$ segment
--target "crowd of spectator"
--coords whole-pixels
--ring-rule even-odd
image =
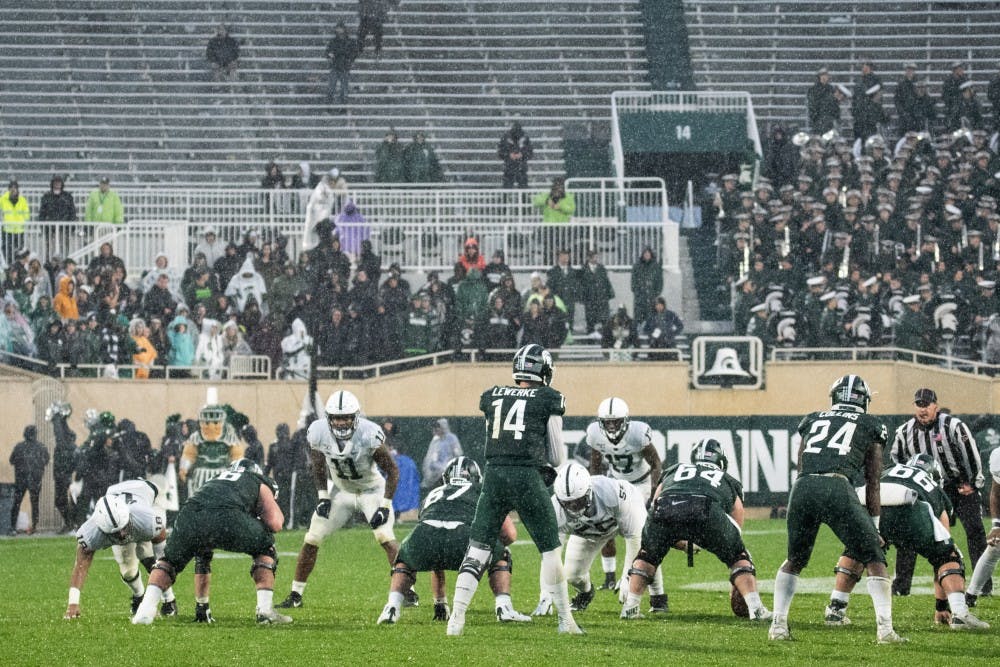
[[[579,333],[609,348],[629,350],[640,346],[640,333],[653,348],[672,349],[683,325],[663,299],[662,265],[652,248],[644,248],[630,276],[636,311],[634,318],[622,307],[611,313],[615,293],[598,251],[590,250],[581,266],[570,266],[570,250],[560,249],[550,270],[531,274],[528,285],[519,287],[502,251],[494,251],[488,262],[475,235],[468,237],[449,277],[432,270],[422,285],[409,285],[398,262],[385,268],[372,242],[354,226],[336,224],[359,214],[349,198],[338,215],[321,219],[315,229],[316,245],[292,258],[286,237],[263,238],[252,229],[237,239],[221,240],[213,226],[204,227],[195,240],[191,265],[179,266],[165,253],[158,253],[148,270],[131,277],[110,242],[84,267],[55,255],[43,259],[25,247],[15,252],[4,276],[4,315],[0,320],[0,350],[43,361],[52,373],[83,375],[159,377],[170,367],[170,376],[223,377],[234,356],[264,355],[281,378],[306,378],[313,359],[319,367],[361,366],[427,353],[457,349],[508,350],[532,342],[556,349],[572,338],[576,305],[582,305],[586,330]]]
[[[761,337],[767,346],[794,347],[894,346],[926,353],[957,355],[993,363],[1000,363],[1000,303],[995,292],[1000,270],[1000,162],[981,113],[975,113],[975,90],[956,61],[942,96],[944,117],[937,115],[935,102],[922,102],[927,88],[913,78],[917,65],[910,63],[896,89],[898,132],[894,135],[884,111],[861,111],[880,118],[873,124],[855,114],[853,141],[840,132],[838,103],[865,95],[867,104],[879,104],[883,84],[867,62],[852,94],[843,84],[830,92],[829,73],[822,68],[807,99],[812,132],[791,134],[782,127],[773,128],[758,182],[743,186],[735,173],[723,176],[709,212],[719,223],[719,268],[732,295],[734,331]]]

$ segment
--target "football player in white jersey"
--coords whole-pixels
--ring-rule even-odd
[[[639,553],[643,528],[647,519],[644,499],[631,484],[602,475],[591,476],[585,467],[576,462],[569,462],[560,467],[553,488],[555,494],[552,500],[561,536],[570,535],[565,542],[564,568],[567,580],[578,592],[571,602],[573,611],[584,611],[592,601],[596,591],[590,579],[590,568],[598,553],[608,540],[620,534],[626,541],[626,564]],[[651,612],[664,612],[655,598],[654,583],[651,587]],[[543,592],[536,612],[551,605]],[[621,587],[620,596],[623,602],[627,587]],[[658,594],[662,597],[662,577]],[[623,571],[622,579],[629,576]]]
[[[585,439],[591,450],[590,473],[597,475],[607,468],[606,474],[612,478],[626,481],[634,485],[645,502],[649,501],[652,491],[652,481],[659,479],[661,463],[651,438],[651,428],[644,422],[630,419],[628,404],[620,397],[610,397],[603,400],[598,407],[597,420],[588,426]],[[601,589],[618,590],[615,540],[611,539],[602,550],[602,568],[605,574],[605,581]]]
[[[1000,447],[992,451],[989,461],[989,468],[993,483],[989,498],[989,506],[992,519],[992,527],[987,536],[987,548],[976,563],[970,584],[967,590],[967,600],[970,606],[975,606],[978,598],[1000,562]]]
[[[110,546],[124,583],[132,590],[132,614],[137,609],[145,591],[139,569],[140,561],[149,570],[158,558],[162,557],[166,540],[165,515],[162,509],[154,507],[154,501],[159,492],[156,486],[145,480],[129,480],[108,487],[107,494],[96,501],[94,512],[80,527],[76,534],[78,544],[75,562],[71,577],[68,605],[64,615],[65,620],[81,617],[80,594],[96,552]],[[172,587],[163,592],[161,612],[163,616],[175,616],[178,611]]]
[[[394,563],[400,546],[393,533],[394,519],[392,501],[399,478],[398,468],[385,442],[385,435],[378,425],[361,416],[361,406],[355,395],[348,391],[340,390],[332,393],[325,406],[325,417],[312,421],[307,431],[307,440],[310,446],[311,468],[319,499],[297,561],[291,593],[277,608],[302,607],[302,596],[309,576],[315,566],[319,546],[325,537],[345,525],[355,511],[362,512],[371,526],[375,538],[385,551],[391,568]],[[416,594],[412,590],[408,606],[414,606]],[[328,473],[334,487],[332,499],[328,484]]]

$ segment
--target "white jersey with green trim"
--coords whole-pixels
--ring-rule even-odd
[[[355,431],[350,439],[342,440],[335,437],[326,418],[316,419],[308,428],[307,439],[311,448],[323,454],[326,460],[329,472],[335,486],[350,493],[365,493],[380,487],[384,481],[373,457],[374,453],[386,440],[381,428],[373,422],[361,417],[357,417]]]
[[[646,422],[631,420],[625,433],[620,441],[616,443],[611,442],[601,429],[599,423],[595,421],[587,426],[586,439],[588,446],[599,452],[608,466],[607,476],[624,480],[634,484],[644,482],[649,478],[651,467],[644,457],[642,452],[648,446],[652,445],[651,428]]]

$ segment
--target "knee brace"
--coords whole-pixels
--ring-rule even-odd
[[[211,550],[195,556],[195,574],[200,574],[207,575],[211,573],[211,562],[214,555]]]
[[[633,561],[633,566],[628,569],[627,573],[630,577],[634,575],[642,577],[645,581],[645,585],[649,585],[652,580],[654,576],[650,574],[645,570],[639,567],[636,567]]]
[[[489,574],[505,571],[512,574],[512,556],[509,549],[505,548],[500,558],[492,563],[489,568]],[[501,562],[505,564],[500,565]]]
[[[858,583],[861,579],[861,575],[847,568],[839,566],[835,566],[833,570],[835,574],[843,574],[849,577],[854,583]]]
[[[404,563],[398,561],[391,570],[391,575],[393,576],[399,574],[406,576],[410,580],[415,582],[416,578],[416,572]]]
[[[255,557],[249,572],[252,578],[258,568],[270,569],[275,575],[278,567],[278,556],[275,547],[272,545],[265,553]],[[270,558],[272,562],[267,562],[260,559],[264,557]]]
[[[472,551],[476,550],[482,552],[489,553],[490,549],[485,545],[478,543],[471,542],[459,570],[459,574],[464,573],[468,573],[475,577],[478,582],[486,569],[487,563],[474,555]]]
[[[160,570],[164,572],[168,578],[171,586],[175,583],[176,577],[176,570],[174,566],[165,560],[158,560],[152,569],[155,570]]]
[[[958,568],[951,568],[943,570],[938,573],[937,581],[940,585],[947,576],[957,575],[964,579],[965,575],[965,571],[964,567],[960,564]]]
[[[735,585],[735,580],[740,576],[747,574],[755,577],[756,571],[752,563],[748,566],[744,566],[732,567],[731,569],[729,578],[731,585]]]
[[[124,573],[121,576],[123,582],[129,585],[141,576],[137,569],[132,577]]]

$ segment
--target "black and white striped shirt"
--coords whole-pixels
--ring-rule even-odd
[[[926,453],[932,455],[940,464],[944,472],[946,484],[953,485],[968,483],[976,488],[982,488],[984,481],[981,459],[975,440],[968,426],[959,419],[946,413],[940,411],[935,421],[928,426],[921,426],[914,417],[897,428],[891,449],[890,456],[894,463],[904,463],[911,457],[917,454]]]

